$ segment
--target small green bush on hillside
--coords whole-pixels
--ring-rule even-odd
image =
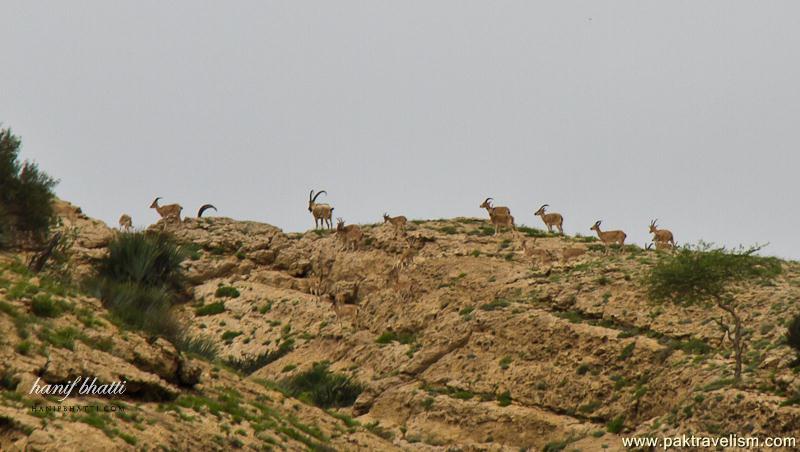
[[[736,382],[741,379],[745,335],[737,298],[744,284],[751,283],[769,283],[782,272],[782,265],[779,259],[772,257],[764,257],[757,254],[763,247],[756,246],[746,249],[742,248],[731,250],[713,247],[709,244],[702,243],[696,247],[684,247],[671,254],[662,254],[657,262],[650,271],[647,280],[649,294],[655,300],[666,301],[683,306],[697,304],[717,307],[729,316],[731,324],[717,323],[732,336],[736,363],[734,373]]]
[[[329,363],[325,362],[314,363],[311,369],[300,373],[281,382],[280,386],[292,396],[309,401],[322,408],[343,407],[351,406],[363,390],[360,384],[353,381],[347,376],[330,372]]]
[[[98,264],[98,277],[88,285],[109,310],[114,318],[130,328],[142,330],[154,335],[162,335],[177,346],[189,343],[184,337],[183,329],[172,313],[172,307],[179,293],[184,289],[185,279],[181,266],[186,254],[169,235],[162,233],[133,232],[117,234],[109,244],[108,253]]]
[[[216,289],[215,294],[216,297],[223,298],[227,297],[228,298],[237,298],[240,296],[240,292],[234,287],[230,286],[221,286]]]

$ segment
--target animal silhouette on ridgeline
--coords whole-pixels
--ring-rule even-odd
[[[601,220],[598,220],[590,229],[596,232],[599,238],[604,245],[606,245],[606,252],[608,252],[608,245],[616,244],[620,246],[620,252],[622,252],[625,240],[627,236],[626,233],[620,230],[604,231],[600,230]]]
[[[213,209],[216,213],[217,209],[214,205],[209,204],[204,204],[206,205],[201,206],[197,214],[197,218],[202,218],[203,214],[206,210]]]
[[[386,213],[383,214],[384,224],[390,223],[394,229],[395,234],[405,234],[405,229],[407,222],[407,218],[404,216],[399,216],[391,217]]]
[[[320,191],[314,194],[314,190],[310,190],[308,209],[312,214],[315,220],[315,229],[318,229],[321,221],[323,229],[327,223],[328,229],[332,229],[332,211],[335,209],[328,204],[318,203],[315,201],[319,195],[323,193],[328,194],[325,190]]]
[[[131,215],[126,214],[122,214],[120,218],[119,219],[119,224],[120,230],[126,232],[130,232],[133,228]]]
[[[337,237],[344,243],[344,249],[350,248],[355,251],[358,247],[358,245],[363,237],[363,232],[358,225],[349,225],[345,226],[343,218],[337,218],[337,226],[336,231]]]
[[[543,204],[535,213],[536,216],[540,216],[548,229],[549,232],[553,233],[553,227],[556,227],[558,229],[559,233],[563,235],[563,216],[558,213],[546,213],[545,209],[550,206],[547,204]]]
[[[173,220],[179,223],[181,222],[181,214],[183,207],[178,204],[159,205],[159,200],[163,198],[157,197],[149,207],[156,210],[163,220]]]
[[[486,200],[478,207],[486,209],[490,217],[490,221],[495,227],[495,235],[497,235],[500,227],[506,227],[510,229],[514,235],[517,233],[514,222],[514,217],[512,216],[508,207],[501,206],[493,207],[491,202],[494,198],[486,198]]]
[[[666,249],[674,249],[676,245],[674,239],[672,232],[668,230],[664,229],[658,229],[657,224],[657,219],[652,220],[649,226],[649,232],[653,234],[653,241],[655,244],[657,250]]]

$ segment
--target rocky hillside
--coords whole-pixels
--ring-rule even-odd
[[[463,218],[413,222],[404,238],[385,225],[364,225],[365,238],[356,250],[344,250],[334,233],[318,231],[289,235],[270,225],[219,218],[187,219],[179,226],[159,224],[193,251],[185,266],[192,288],[191,300],[176,307],[191,336],[217,344],[217,358],[210,361],[178,352],[168,341],[121,330],[108,317],[99,301],[51,281],[30,276],[20,267],[20,256],[2,256],[1,357],[9,365],[0,388],[0,449],[47,449],[54,439],[74,445],[86,444],[87,438],[110,447],[183,449],[201,447],[260,449],[409,450],[622,450],[620,436],[679,434],[789,436],[800,432],[800,376],[788,367],[794,355],[783,342],[786,321],[800,311],[800,264],[784,261],[784,273],[772,283],[747,287],[742,311],[748,336],[743,384],[734,388],[732,348],[715,321],[723,315],[715,309],[656,303],[648,298],[642,280],[658,255],[635,247],[608,254],[590,238],[553,236],[523,227],[528,252],[508,232],[495,236],[484,220]],[[65,415],[32,413],[25,408],[42,401],[25,393],[37,376],[54,383],[87,374],[130,381],[128,392],[117,402],[125,413]],[[281,384],[323,362],[336,374],[348,376],[364,389],[350,407],[322,410],[306,397],[292,398]],[[102,254],[113,232],[64,204],[60,215],[79,228],[74,271],[83,277],[92,273],[91,260]],[[359,307],[358,316],[335,314],[331,300],[336,298]],[[43,315],[33,306],[46,296],[54,301],[58,315]]]

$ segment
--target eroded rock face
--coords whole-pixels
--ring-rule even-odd
[[[641,282],[657,254],[640,251],[608,256],[582,238],[540,237],[534,246],[560,257],[565,249],[586,248],[584,255],[542,264],[527,257],[519,241],[509,234],[488,235],[483,220],[459,219],[409,224],[408,236],[418,238],[414,246],[385,226],[364,226],[365,238],[356,251],[345,251],[333,233],[286,234],[272,226],[211,217],[166,226],[177,238],[197,251],[186,264],[193,299],[175,307],[192,337],[203,337],[217,344],[220,359],[227,362],[270,355],[263,366],[244,379],[203,361],[189,360],[166,341],[133,334],[115,340],[108,352],[88,351],[78,342],[73,352],[54,352],[46,375],[54,380],[114,362],[150,390],[230,402],[234,388],[249,411],[261,404],[318,426],[331,438],[332,447],[344,450],[437,450],[448,447],[463,450],[541,450],[547,443],[565,444],[566,450],[622,450],[619,435],[607,433],[606,424],[623,418],[622,435],[680,434],[687,431],[714,436],[713,431],[752,432],[761,436],[785,435],[800,428],[800,407],[781,405],[800,386],[797,376],[788,366],[793,356],[781,339],[786,329],[776,319],[798,314],[800,267],[790,262],[774,285],[742,288],[743,314],[751,347],[744,382],[738,389],[727,383],[733,364],[728,344],[719,340],[715,310],[652,303]],[[322,411],[266,389],[257,382],[287,379],[325,360],[332,371],[358,381],[364,388],[352,406],[337,411],[357,418],[363,427],[348,427]],[[219,434],[224,423],[196,399],[177,399],[180,412],[154,409],[155,403],[133,393],[128,401],[150,414],[154,424],[142,430],[143,440],[169,448],[200,447]],[[21,356],[14,351],[20,338],[0,347],[0,359],[14,363],[15,373],[23,386],[47,363],[42,355]],[[252,420],[240,420],[245,448],[262,446]],[[337,315],[328,299],[337,297],[358,309],[357,318]],[[222,312],[199,315],[201,306],[220,303]],[[15,330],[14,320],[0,313],[0,329]],[[233,286],[238,296],[217,294],[219,286]],[[304,446],[275,434],[290,450]],[[82,299],[80,304],[102,310],[101,306]],[[106,329],[89,336],[110,337]],[[105,378],[116,378],[119,373],[106,372]],[[25,426],[13,427],[17,435]]]

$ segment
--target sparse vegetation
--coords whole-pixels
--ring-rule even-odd
[[[220,313],[225,312],[225,307],[224,302],[217,302],[201,306],[194,311],[197,316],[204,316],[220,314]]]
[[[237,298],[240,296],[240,292],[235,287],[231,286],[219,286],[215,292],[215,296],[221,298]]]
[[[333,373],[329,370],[329,362],[319,362],[312,365],[311,369],[297,374],[281,382],[279,386],[293,396],[310,402],[319,407],[326,408],[351,406],[362,391],[362,386],[344,375]]]
[[[746,249],[729,250],[724,248],[716,248],[708,244],[701,244],[697,247],[684,247],[672,254],[663,254],[653,267],[648,277],[649,291],[652,298],[685,305],[698,304],[713,304],[729,315],[733,326],[718,321],[719,326],[728,332],[732,338],[736,362],[735,377],[737,381],[741,379],[744,343],[744,335],[741,318],[738,312],[737,295],[741,284],[748,281],[769,281],[781,273],[782,269],[780,262],[777,258],[763,257],[756,254],[762,247],[753,247]]]

